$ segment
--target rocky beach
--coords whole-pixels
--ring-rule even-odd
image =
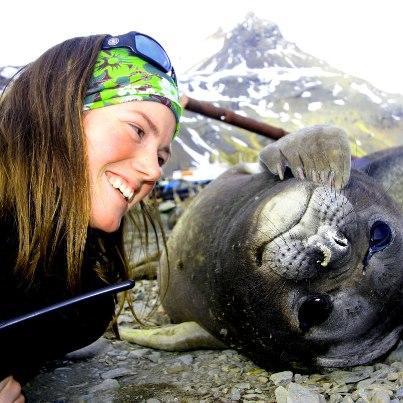
[[[253,362],[233,350],[203,350],[175,353],[153,350],[118,340],[108,331],[103,338],[83,349],[70,354],[65,359],[49,363],[42,370],[24,389],[28,402],[145,402],[149,403],[166,402],[211,402],[252,401],[286,403],[318,403],[322,402],[343,403],[396,403],[403,402],[403,343],[382,361],[369,365],[350,368],[324,370],[319,372],[301,373],[290,370],[275,372],[257,367]],[[135,310],[141,316],[149,314],[156,305],[158,288],[156,280],[140,280],[134,288]],[[169,324],[169,318],[158,307],[149,319],[157,324]],[[138,327],[127,307],[119,318],[120,324]]]

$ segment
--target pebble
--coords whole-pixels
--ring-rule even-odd
[[[401,387],[396,391],[395,396],[395,397],[399,399],[403,399],[403,387]]]
[[[186,369],[186,366],[178,362],[173,364],[166,369],[166,372],[170,374],[176,374],[182,372]]]
[[[371,399],[371,403],[389,403],[390,401],[390,397],[388,393],[386,391],[382,390],[377,390],[372,394]]]
[[[387,375],[387,379],[390,381],[395,381],[399,378],[399,374],[395,372],[392,372]]]
[[[250,387],[250,383],[238,383],[234,385],[235,388],[242,389],[249,389]]]
[[[281,371],[283,372],[273,373],[269,378],[276,386],[283,385],[287,384],[292,381],[293,375],[294,374],[290,371]]]
[[[193,363],[194,359],[194,357],[192,355],[188,354],[187,355],[183,355],[178,357],[178,360],[182,362],[183,364],[187,365],[191,365]]]
[[[125,368],[117,368],[110,370],[101,374],[101,378],[104,379],[112,379],[121,377],[129,375],[133,374],[132,373],[129,369]]]
[[[101,391],[118,389],[120,386],[119,382],[117,380],[113,379],[105,379],[103,382],[91,388],[90,391],[92,393],[100,392]]]
[[[325,401],[324,396],[310,389],[298,384],[291,382],[287,387],[287,389],[282,386],[276,387],[275,394],[277,403],[324,403]]]
[[[102,337],[91,344],[78,350],[71,352],[66,355],[66,358],[70,360],[75,361],[86,359],[89,359],[96,356],[107,352],[111,347],[109,341]]]
[[[309,377],[307,375],[303,375],[296,373],[294,376],[294,381],[297,383],[303,383],[307,381]]]
[[[401,387],[396,391],[395,396],[396,397],[400,399],[402,399],[403,397],[403,387]]]
[[[153,362],[155,363],[159,363],[158,362],[161,357],[161,352],[157,351],[153,351],[151,354],[147,355],[147,359],[148,359]]]
[[[329,397],[329,398],[328,402],[331,403],[340,403],[342,400],[342,396],[339,394],[331,394]]]
[[[341,371],[337,370],[331,373],[330,375],[330,379],[335,382],[338,383],[343,383],[347,384],[352,383],[356,383],[362,380],[367,379],[371,376],[372,371],[366,368],[359,371]]]
[[[230,396],[230,400],[232,400],[237,401],[241,399],[241,393],[239,389],[235,387],[234,386],[231,390]]]
[[[130,351],[127,356],[128,359],[133,358],[141,358],[146,356],[150,354],[151,352],[151,350],[149,349],[138,349],[136,350]]]
[[[263,376],[261,376],[257,378],[260,383],[265,384],[268,382],[268,378]]]

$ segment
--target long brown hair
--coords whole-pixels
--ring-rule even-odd
[[[27,65],[4,91],[0,103],[0,214],[10,210],[15,217],[19,240],[19,244],[15,268],[29,284],[33,281],[38,264],[49,265],[61,243],[65,243],[68,287],[72,290],[77,288],[80,278],[80,272],[87,235],[90,214],[89,179],[85,138],[82,122],[83,97],[104,35],[70,39],[48,50],[34,62]]]

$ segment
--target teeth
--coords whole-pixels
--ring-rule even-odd
[[[107,177],[108,180],[114,188],[118,189],[126,199],[130,200],[132,197],[134,193],[134,191],[128,186],[123,183],[120,179],[115,177],[111,178]]]

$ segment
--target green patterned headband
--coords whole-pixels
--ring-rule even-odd
[[[84,110],[90,110],[110,105],[119,104],[132,101],[153,101],[161,103],[170,108],[174,115],[176,120],[176,126],[174,137],[178,134],[179,128],[179,122],[182,110],[179,100],[179,96],[178,89],[172,78],[139,57],[132,55],[128,49],[124,48],[117,48],[109,50],[100,50],[88,87],[84,100]]]

